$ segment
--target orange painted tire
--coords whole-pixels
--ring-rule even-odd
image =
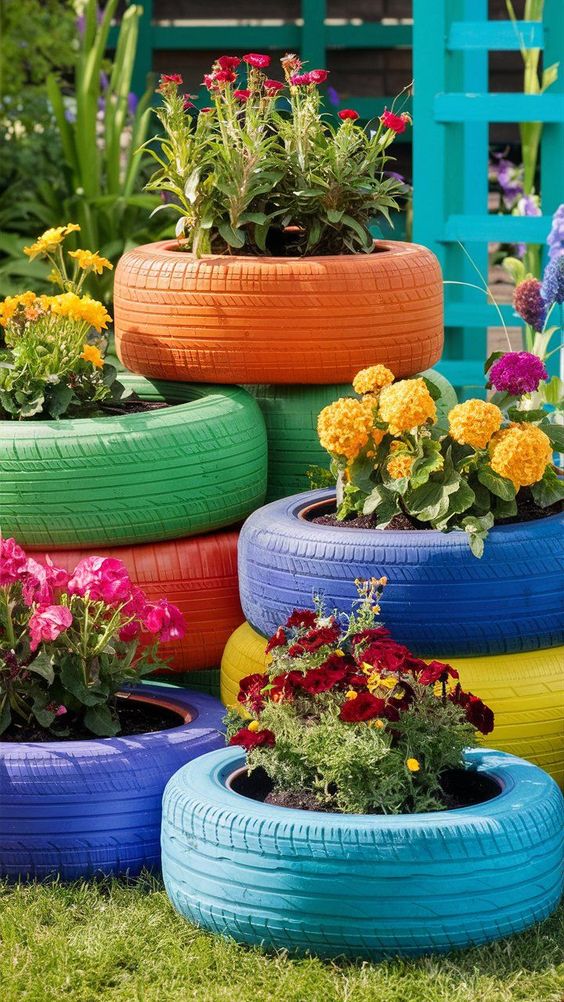
[[[161,649],[162,656],[176,673],[215,667],[219,664],[227,639],[244,618],[239,604],[237,569],[237,531],[227,530],[206,535],[156,543],[117,547],[95,547],[90,550],[47,550],[55,564],[69,571],[90,552],[103,556],[110,556],[124,561],[133,581],[154,601],[164,597],[179,607],[186,619],[187,633],[181,641],[164,644]],[[34,559],[41,560],[41,554],[33,552]]]
[[[436,257],[422,245],[381,240],[375,253],[305,258],[276,258],[208,255],[198,259],[168,240],[140,246],[124,255],[117,266],[114,295],[115,337],[118,356],[131,371],[154,377],[194,382],[308,384],[350,382],[358,370],[374,363],[384,363],[400,378],[431,367],[441,356],[443,341],[443,295],[441,271]]]

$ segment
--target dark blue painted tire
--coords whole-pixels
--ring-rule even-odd
[[[158,869],[160,865],[160,830],[162,794],[167,780],[186,762],[224,744],[222,718],[225,710],[217,699],[204,694],[144,684],[132,690],[133,694],[153,695],[169,708],[192,716],[192,720],[171,729],[133,736],[68,742],[24,743],[0,742],[0,877],[42,879],[57,875],[68,880],[101,875],[138,874],[142,868]]]
[[[246,761],[240,748],[227,748],[205,756],[181,769],[167,784],[163,800],[162,863],[165,887],[177,912],[204,928],[245,943],[333,957],[343,955],[376,960],[388,955],[410,956],[479,944],[518,932],[550,915],[561,897],[564,848],[564,800],[555,782],[537,767],[513,756],[487,750],[468,751],[467,765],[496,778],[503,788],[496,798],[479,806],[439,813],[400,816],[344,815],[291,810],[250,800],[225,787],[227,778]]]
[[[260,634],[271,635],[295,607],[313,607],[312,593],[323,592],[328,610],[348,611],[357,595],[353,579],[385,574],[389,580],[382,599],[382,618],[394,637],[420,655],[448,657],[499,654],[557,646],[564,644],[564,515],[555,515],[535,521],[496,527],[489,534],[481,560],[473,556],[463,532],[414,531],[381,531],[314,524],[297,516],[308,505],[331,497],[331,490],[309,492],[269,504],[253,513],[244,525],[239,538],[238,554],[241,603],[247,620]]]

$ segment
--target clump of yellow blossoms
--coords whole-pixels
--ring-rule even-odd
[[[386,470],[393,479],[401,479],[405,477],[409,477],[411,473],[414,461],[413,457],[406,452],[399,452],[388,459]]]
[[[484,449],[494,433],[500,429],[503,418],[501,410],[494,404],[478,399],[470,399],[455,406],[448,414],[450,436],[460,444],[469,445],[476,449]]]
[[[319,415],[317,427],[320,443],[331,454],[352,461],[368,443],[374,428],[373,404],[368,400],[357,400],[353,398],[341,398],[323,409]]]
[[[393,383],[395,377],[393,373],[383,365],[379,364],[360,370],[353,380],[353,387],[356,393],[360,394],[373,393],[377,393],[384,387]]]
[[[80,231],[80,227],[78,224],[70,223],[68,225],[47,229],[30,247],[24,247],[24,253],[32,260],[39,256],[47,256],[56,250],[62,243],[65,237],[72,232]]]
[[[78,267],[84,271],[92,271],[99,275],[102,274],[104,269],[113,270],[113,265],[109,260],[101,256],[96,252],[92,252],[85,249],[77,249],[79,250],[69,252],[69,256],[77,261]]]
[[[20,295],[6,298],[0,305],[0,325],[6,327],[16,314],[20,305],[26,308],[26,319],[31,320],[37,318],[28,314],[31,306],[38,306],[42,312],[80,322],[85,323],[96,329],[99,333],[108,326],[112,319],[103,304],[86,296],[79,296],[75,293],[68,292],[53,296],[43,295],[39,296],[29,291]]]
[[[552,462],[552,449],[549,438],[540,428],[530,423],[514,423],[494,435],[489,445],[490,464],[493,471],[513,482],[516,490],[536,483],[541,480],[547,467]]]
[[[403,380],[383,388],[379,397],[379,411],[381,419],[388,424],[389,430],[392,435],[397,435],[436,420],[436,406],[423,378]]]

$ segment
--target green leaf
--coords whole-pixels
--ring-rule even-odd
[[[532,410],[522,410],[516,407],[509,407],[507,413],[510,420],[518,423],[525,422],[538,422],[546,418],[546,412],[543,408]]]
[[[84,715],[84,725],[95,734],[103,737],[116,735],[120,730],[119,722],[113,716],[107,704],[103,704],[89,708]]]
[[[507,354],[503,351],[495,351],[490,354],[485,363],[484,368],[484,372],[487,373],[495,361]]]
[[[62,383],[60,383],[49,389],[46,399],[46,409],[52,418],[57,418],[66,412],[74,394],[71,387]]]
[[[509,256],[503,259],[503,267],[511,277],[515,285],[517,285],[525,279],[525,267],[522,261],[514,257]]]
[[[441,391],[437,385],[427,378],[428,377],[422,376],[423,380],[434,402],[441,398]]]
[[[223,220],[217,226],[219,232],[228,245],[239,249],[245,245],[245,232],[238,229],[236,231],[227,221]]]
[[[374,514],[378,526],[385,527],[400,510],[399,502],[397,496],[393,494],[381,484],[374,488],[364,504],[363,511],[364,514]]]
[[[196,201],[198,192],[198,186],[200,178],[200,171],[197,167],[190,174],[184,186],[184,195],[189,204],[193,205]]]
[[[490,467],[486,466],[478,471],[477,476],[479,481],[495,496],[507,501],[512,500],[515,496],[515,488],[512,482],[496,473]]]
[[[331,223],[339,223],[342,219],[344,212],[343,210],[332,209],[328,209],[326,213],[328,221]]]
[[[344,213],[342,217],[342,222],[351,229],[353,230],[360,240],[361,245],[366,246],[370,246],[371,249],[373,245],[372,237],[369,231],[350,215]]]
[[[350,471],[351,482],[360,490],[367,494],[371,492],[374,485],[371,476],[374,471],[374,458],[371,459],[361,455],[351,464]]]
[[[531,486],[531,493],[536,503],[542,508],[544,508],[564,499],[564,478],[558,476],[554,469],[550,466],[546,468],[542,480]]]
[[[43,652],[35,657],[27,666],[27,669],[32,672],[39,675],[46,680],[49,685],[53,684],[54,679],[53,656]]]
[[[553,376],[551,380],[544,385],[544,398],[546,402],[552,405],[557,405],[562,398],[563,394],[563,386],[562,381],[558,376]]]
[[[7,729],[11,722],[11,709],[7,694],[6,692],[0,699],[0,734],[4,732]]]
[[[94,706],[106,698],[106,694],[85,685],[81,673],[81,666],[78,657],[74,655],[69,655],[62,658],[60,668],[60,677],[61,683],[68,692],[72,695],[82,704],[86,706]]]
[[[483,516],[478,516],[474,515],[463,518],[461,523],[462,527],[467,533],[470,547],[475,557],[480,558],[483,554],[485,541],[489,530],[494,525],[494,518],[492,513],[488,513]]]
[[[540,426],[549,439],[551,445],[557,452],[562,453],[564,452],[564,425],[550,423],[547,421]]]
[[[494,518],[497,522],[498,519],[512,517],[518,514],[517,501],[514,499],[506,501],[498,497],[494,501],[493,510]]]
[[[542,74],[541,93],[542,93],[558,80],[559,62],[555,62],[543,70]]]
[[[475,499],[475,495],[473,490],[465,480],[461,479],[459,483],[458,489],[451,494],[448,499],[448,515],[449,517],[455,514],[460,514],[468,510],[474,503]]]
[[[442,469],[444,461],[441,452],[440,442],[429,439],[424,439],[422,445],[423,451],[423,455],[417,458],[414,462],[410,477],[411,488],[415,489],[427,483],[431,474]]]

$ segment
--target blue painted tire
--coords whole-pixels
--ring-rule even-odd
[[[241,602],[246,618],[259,633],[270,636],[295,607],[313,607],[313,592],[324,593],[328,610],[348,611],[357,595],[353,579],[385,574],[389,579],[382,600],[382,619],[395,638],[421,656],[451,657],[509,653],[557,646],[564,644],[564,600],[562,586],[564,570],[564,514],[529,522],[495,527],[489,534],[481,560],[473,556],[463,532],[414,531],[381,531],[314,524],[297,516],[309,504],[332,498],[331,490],[306,492],[272,503],[254,512],[245,522],[239,538],[238,555]]]
[[[192,713],[192,721],[170,729],[140,735],[69,742],[33,743],[0,742],[0,877],[11,879],[42,879],[56,875],[67,880],[103,875],[138,874],[142,868],[158,869],[160,865],[160,831],[162,795],[167,780],[185,763],[224,744],[222,720],[224,710],[218,699],[199,693],[169,689],[145,684],[131,690],[135,694],[155,696],[169,708]]]
[[[561,896],[564,847],[564,800],[554,781],[538,768],[513,756],[482,749],[467,752],[467,765],[496,778],[503,787],[498,797],[479,806],[433,814],[390,816],[325,814],[277,807],[247,799],[226,787],[227,778],[246,761],[240,748],[227,748],[205,756],[181,769],[167,784],[163,800],[162,861],[165,886],[176,911],[204,928],[244,943],[329,957],[342,955],[377,960],[389,955],[411,956],[431,952],[444,952],[490,941],[522,930],[548,916],[556,907]]]

